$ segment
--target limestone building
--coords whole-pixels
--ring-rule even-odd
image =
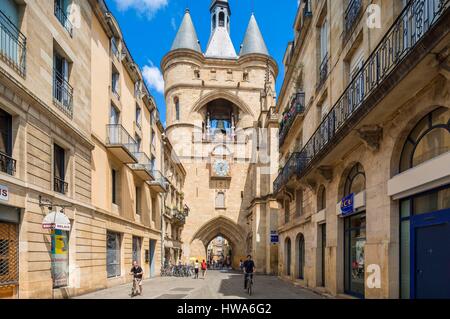
[[[279,271],[282,278],[335,295],[343,294],[364,298],[450,298],[450,278],[445,267],[450,260],[449,242],[450,194],[450,85],[449,78],[450,13],[448,1],[431,0],[393,1],[368,1],[364,0],[342,1],[319,0],[315,1],[301,1],[295,19],[295,40],[288,45],[284,60],[286,72],[276,109],[281,118],[279,139],[281,171],[274,183],[274,193],[282,207],[279,219],[280,248]]]
[[[167,182],[164,176],[164,132],[154,100],[143,82],[142,74],[130,55],[119,27],[103,0],[81,1],[27,1],[1,0],[0,5],[0,271],[0,298],[64,298],[130,281],[128,274],[133,258],[142,264],[146,278],[158,275],[163,256],[162,220]]]
[[[213,0],[210,5],[211,35],[205,51],[201,48],[189,10],[186,10],[184,17],[171,49],[162,60],[161,67],[164,76],[167,113],[166,133],[186,171],[184,198],[191,211],[182,232],[184,261],[207,259],[207,245],[219,235],[227,239],[231,247],[233,264],[237,267],[240,259],[250,252],[255,256],[259,271],[266,271],[266,249],[269,244],[270,224],[264,207],[253,215],[252,209],[260,178],[252,174],[254,165],[258,164],[257,136],[254,132],[261,114],[274,104],[275,79],[278,71],[276,63],[269,53],[254,15],[250,19],[240,50],[237,53],[229,35],[232,29],[231,9],[228,1]],[[271,102],[265,103],[267,96],[272,97]]]

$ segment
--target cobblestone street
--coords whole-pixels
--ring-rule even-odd
[[[250,297],[243,288],[243,275],[235,272],[221,271],[209,271],[205,279],[184,278],[164,277],[151,279],[144,282],[144,286],[143,296],[134,297],[137,299],[310,299],[325,298],[322,296],[309,290],[300,288],[281,280],[274,276],[257,275],[255,278],[254,290],[254,294]],[[76,298],[85,299],[117,299],[130,298],[131,284],[127,284],[85,295]]]

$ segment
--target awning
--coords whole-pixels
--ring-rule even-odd
[[[64,213],[60,212],[52,212],[45,216],[43,220],[42,225],[43,229],[52,229],[59,230],[70,231],[71,227],[71,224],[69,219]]]

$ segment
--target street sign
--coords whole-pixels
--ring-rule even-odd
[[[9,200],[9,191],[8,187],[4,185],[0,185],[0,200],[7,201]]]
[[[271,243],[273,244],[277,244],[279,241],[279,236],[277,232],[275,231],[271,231],[270,238],[271,236]]]

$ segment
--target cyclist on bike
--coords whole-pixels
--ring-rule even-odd
[[[253,275],[255,271],[256,270],[254,261],[252,260],[252,256],[248,254],[247,259],[243,264],[244,278],[244,289],[247,289],[247,281],[248,279],[253,280]]]
[[[139,295],[142,295],[143,290],[142,286],[143,270],[138,264],[137,261],[133,261],[133,267],[131,268],[130,275],[133,275],[133,286],[134,288],[136,284],[139,288]]]

